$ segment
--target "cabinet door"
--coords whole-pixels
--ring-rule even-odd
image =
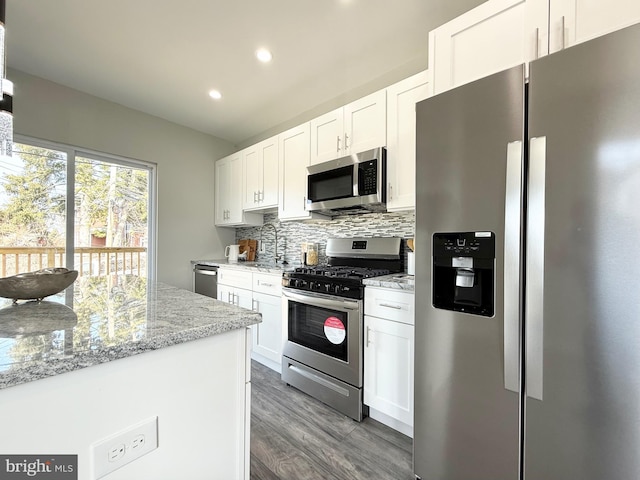
[[[262,190],[263,186],[263,165],[259,153],[259,143],[248,148],[243,151],[244,157],[244,170],[243,174],[244,182],[244,201],[243,206],[245,210],[255,209],[259,207],[259,194]]]
[[[631,25],[640,22],[640,2],[636,0],[609,0],[605,1],[583,0],[550,0],[550,19],[549,23],[550,35],[550,51],[554,52]]]
[[[227,201],[229,197],[229,184],[228,180],[230,177],[230,158],[226,158],[216,161],[215,168],[215,225],[224,225],[227,221],[228,203]]]
[[[342,107],[314,119],[310,121],[311,137],[311,151],[310,164],[315,164],[345,156],[344,145],[344,120],[343,109]]]
[[[217,299],[223,302],[233,304],[233,287],[218,284],[217,289]]]
[[[238,288],[234,288],[233,291],[234,299],[233,303],[237,306],[243,308],[251,310],[252,308],[252,291]]]
[[[369,406],[410,426],[413,426],[413,409],[414,341],[414,327],[406,324],[369,316],[365,316],[365,343],[364,360],[365,364],[364,393],[364,403]]]
[[[374,148],[386,145],[386,90],[381,90],[349,104],[344,107],[344,147],[347,154],[357,153]]]
[[[229,219],[228,223],[233,224],[239,224],[243,223],[243,200],[244,196],[243,181],[243,173],[244,173],[242,152],[239,152],[231,157],[229,173],[230,171],[230,176],[228,180],[228,201]]]
[[[254,336],[253,351],[272,361],[277,364],[281,363],[282,347],[282,321],[281,308],[282,302],[281,297],[263,294],[253,292],[253,309],[262,314],[262,322],[254,326]]]
[[[388,179],[387,202],[388,211],[415,209],[415,195],[416,129],[416,121],[415,106],[417,102],[426,99],[429,93],[428,72],[424,71],[391,86],[387,90],[387,175]]]
[[[279,176],[278,135],[264,141],[259,144],[259,150],[261,161],[262,187],[259,194],[259,203],[261,208],[272,208],[278,206]],[[252,175],[252,171],[248,171],[248,175]]]
[[[306,168],[309,164],[310,152],[310,125],[307,123],[282,133],[279,137],[280,190],[279,194],[280,198],[278,216],[282,220],[300,219],[311,218],[305,208],[307,183],[306,185],[307,173]]]
[[[483,77],[529,61],[547,53],[548,48],[547,34],[548,8],[546,0],[490,0],[429,33],[429,67],[432,77],[434,93],[439,93]]]

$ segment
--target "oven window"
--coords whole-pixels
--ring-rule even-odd
[[[289,300],[288,321],[288,340],[319,352],[344,361],[348,359],[348,313],[310,305]]]
[[[308,193],[309,199],[313,202],[320,202],[335,199],[353,197],[353,175],[354,169],[353,165],[343,167],[333,169],[329,171],[310,175],[308,177]]]

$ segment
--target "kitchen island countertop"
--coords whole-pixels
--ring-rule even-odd
[[[0,389],[5,388],[166,347],[243,328],[261,321],[260,314],[184,290],[131,275],[113,276],[81,277],[68,290],[41,302],[22,302],[14,306],[9,299],[0,299]]]

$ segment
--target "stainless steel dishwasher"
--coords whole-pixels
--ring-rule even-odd
[[[213,266],[201,264],[194,264],[194,292],[214,298],[217,298],[217,280],[218,268],[217,266]]]

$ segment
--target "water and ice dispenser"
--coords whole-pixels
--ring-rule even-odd
[[[495,236],[493,232],[456,232],[454,233],[437,233],[433,235],[433,306],[438,308],[485,316],[494,316],[495,264]]]

